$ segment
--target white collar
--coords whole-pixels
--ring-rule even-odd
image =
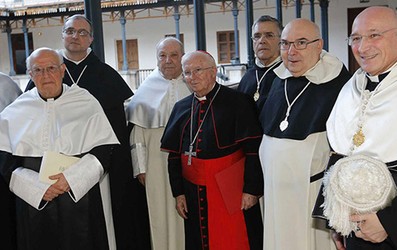
[[[383,72],[377,75],[373,76],[366,72],[365,71],[365,75],[369,78],[371,82],[379,82],[379,75],[380,75],[390,72],[393,68],[397,66],[397,62],[390,67],[390,68]]]
[[[255,60],[255,64],[260,68],[270,67],[275,64],[279,62],[280,60],[281,62],[281,57],[279,56],[268,65],[266,65],[262,64],[260,60],[256,57]]]
[[[323,50],[320,55],[320,60],[310,69],[305,72],[302,76],[304,76],[311,82],[316,84],[320,84],[328,82],[338,76],[343,66],[343,64],[338,58]],[[284,62],[277,67],[274,71],[279,78],[284,79],[288,78],[293,76],[289,70],[285,67]]]
[[[64,50],[60,50],[60,51],[63,56],[64,57],[70,61],[76,64],[77,65],[79,64],[87,58],[90,53],[91,53],[92,49],[90,47],[87,49],[87,53],[86,56],[82,59],[78,61],[75,61],[67,57]]]
[[[198,99],[200,101],[207,100],[206,96],[202,96],[202,97],[197,96],[197,95],[194,91],[194,97]],[[216,84],[214,83],[211,89],[208,93],[212,91],[214,88]]]

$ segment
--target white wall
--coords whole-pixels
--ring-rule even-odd
[[[148,18],[136,20],[127,20],[126,27],[127,34],[126,35],[127,39],[138,39],[139,61],[139,65],[141,69],[147,69],[156,67],[155,52],[155,44],[166,34],[171,34],[175,33],[175,19],[171,16],[166,18]],[[347,8],[363,7],[375,5],[389,5],[397,8],[397,1],[393,0],[372,0],[368,3],[362,4],[357,0],[330,0],[328,13],[329,17],[329,51],[337,56],[347,65],[348,59],[348,47],[345,41],[347,35]],[[234,30],[234,20],[231,12],[222,13],[217,7],[206,7],[218,13],[208,13],[205,18],[207,50],[217,59],[216,31]],[[57,20],[51,20],[51,27],[28,28],[33,35],[34,48],[45,46],[53,48],[62,48],[61,33],[61,23]],[[105,20],[103,28],[104,32],[105,58],[107,63],[113,67],[117,67],[117,61],[116,40],[121,40],[121,26],[119,21],[110,22]],[[194,28],[194,18],[192,14],[188,16],[181,16],[180,23],[180,32],[184,34],[185,48],[186,51],[196,50]],[[245,11],[239,11],[238,21],[240,44],[240,59],[242,63],[247,63],[246,38],[246,32]],[[276,16],[275,0],[261,0],[254,3],[254,19],[265,14]],[[0,71],[8,74],[10,70],[9,63],[7,36],[6,33],[0,33]],[[295,17],[295,7],[283,8],[283,23],[284,25]],[[305,0],[302,10],[302,17],[310,19],[310,7]],[[320,7],[316,5],[315,10],[316,14],[315,21],[321,27],[321,16]],[[13,33],[22,33],[21,28],[13,30]]]
[[[346,39],[348,37],[347,16],[347,8],[353,8],[364,7],[378,5],[387,5],[392,2],[397,2],[397,1],[393,0],[388,1],[384,0],[372,0],[368,3],[364,3],[360,4],[358,0],[331,0],[329,7],[329,51],[339,58],[345,63],[346,67],[348,67],[348,49],[350,49],[347,44]]]

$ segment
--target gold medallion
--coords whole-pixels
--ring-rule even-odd
[[[365,139],[365,135],[363,133],[362,128],[360,128],[353,137],[353,144],[357,147],[361,146],[364,143]]]

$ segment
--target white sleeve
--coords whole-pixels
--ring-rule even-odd
[[[82,157],[79,161],[68,168],[63,173],[74,195],[70,195],[73,200],[77,203],[94,185],[98,183],[102,176],[104,172],[104,170],[100,162],[94,155],[90,154],[86,154],[86,155]]]
[[[131,151],[132,165],[134,177],[135,177],[139,174],[144,173],[146,173],[147,159],[147,149],[145,143],[144,132],[144,128],[143,128],[139,126],[135,125],[131,133],[130,138]]]
[[[39,173],[30,169],[20,167],[15,170],[12,173],[9,187],[11,191],[30,205],[40,211],[43,207],[38,208],[46,191],[50,186],[50,184],[39,182]]]

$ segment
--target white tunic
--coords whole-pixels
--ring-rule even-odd
[[[311,215],[321,184],[321,179],[310,184],[310,177],[321,172],[325,169],[328,162],[330,149],[327,140],[325,131],[309,134],[305,139],[301,140],[274,137],[264,134],[259,151],[260,159],[264,174],[264,250],[321,250],[336,249],[330,235],[330,231],[326,229],[324,220],[313,219]],[[324,84],[336,78],[341,72],[343,65],[341,61],[323,50],[317,64],[303,75],[312,83],[317,85]],[[282,63],[278,68],[274,70],[277,76],[282,79],[292,79],[290,84],[294,84],[292,75]],[[292,107],[291,112],[295,112]]]
[[[362,129],[366,139],[362,145],[351,150],[353,136],[358,130],[358,121],[361,114],[362,103],[361,100],[361,92],[366,86],[365,72],[359,68],[347,84],[343,87],[327,122],[327,134],[331,146],[334,151],[340,154],[346,155],[355,154],[363,154],[377,159],[387,163],[397,160],[397,151],[393,145],[397,136],[397,131],[395,127],[397,120],[396,110],[397,104],[397,63],[391,68],[391,72],[381,81],[376,89],[370,93],[366,93],[369,95],[368,105],[366,105],[365,113],[362,117],[363,128]]]
[[[330,238],[329,230],[325,230],[325,222],[311,219],[311,214],[321,183],[321,179],[310,184],[310,177],[324,170],[328,160],[329,150],[325,132],[312,134],[304,140],[280,139],[264,135],[259,151],[259,154],[262,166],[269,166],[264,168],[264,182],[265,186],[264,209],[264,236],[264,249],[281,250],[320,250],[334,249],[333,244]],[[314,224],[324,222],[321,226]]]
[[[53,151],[68,155],[78,155],[88,152],[96,146],[119,143],[98,101],[87,91],[74,84],[71,88],[63,84],[63,94],[55,100],[53,99],[43,100],[39,95],[36,88],[23,94],[0,114],[0,150],[24,157],[42,157],[45,151]],[[115,241],[111,208],[108,177],[103,175],[103,167],[97,158],[91,154],[87,154],[76,163],[63,172],[73,193],[70,198],[77,203],[96,183],[100,182],[100,187],[110,249],[115,249]],[[43,196],[50,185],[39,182],[38,172],[19,166],[12,174],[9,189],[26,202],[37,209],[44,209],[39,206]]]
[[[183,220],[177,213],[175,206],[175,200],[172,195],[168,177],[167,161],[168,153],[160,151],[160,141],[174,104],[191,93],[181,76],[176,79],[170,80],[163,78],[157,68],[143,83],[139,88],[133,97],[127,109],[128,118],[129,122],[135,124],[130,136],[131,152],[134,172],[134,176],[142,173],[146,173],[145,187],[146,191],[150,222],[151,240],[153,250],[181,250],[185,249],[184,238],[184,229]]]

